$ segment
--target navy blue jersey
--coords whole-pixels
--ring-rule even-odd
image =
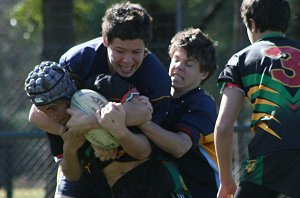
[[[171,99],[169,114],[163,123],[162,126],[170,131],[177,132],[183,132],[190,136],[193,143],[192,147],[183,157],[174,159],[180,170],[189,188],[196,186],[205,186],[216,193],[217,189],[218,181],[217,182],[215,173],[217,172],[216,157],[214,146],[214,140],[213,133],[217,115],[215,101],[201,89],[197,88],[192,90],[179,98]],[[194,189],[190,189],[193,194]]]
[[[120,77],[136,87],[140,94],[148,97],[153,107],[152,121],[160,124],[167,114],[169,107],[170,94],[171,82],[166,69],[154,54],[150,53],[145,56],[141,65],[135,73],[131,77],[127,78]],[[109,74],[109,68],[107,60],[107,48],[102,43],[102,36],[73,47],[62,56],[60,60],[60,64],[79,77],[81,82],[84,84],[93,76],[101,74]],[[52,146],[55,147],[55,156],[61,155],[63,151],[61,141],[54,140],[61,138],[51,136]],[[125,158],[120,157],[118,160],[122,161]],[[131,129],[135,132],[139,132],[137,129]],[[128,157],[123,156],[128,160],[133,160]]]
[[[121,78],[135,86],[140,94],[148,97],[154,109],[153,110],[152,121],[159,124],[165,117],[168,111],[170,94],[171,82],[166,69],[154,54],[150,53],[144,57],[144,59],[141,65],[135,73],[130,78]],[[78,75],[83,83],[93,76],[104,73],[105,74],[109,74],[109,68],[107,60],[107,49],[102,43],[102,37],[100,37],[76,46],[72,48],[63,55],[60,60],[60,64],[66,66],[73,72]]]
[[[266,153],[276,151],[300,148],[300,133],[298,132],[300,127],[300,42],[296,42],[281,35],[268,35],[234,55],[228,62],[223,71],[220,75],[218,81],[220,87],[235,87],[242,91],[252,104],[253,111],[251,121],[251,128],[255,135],[248,146],[249,154],[250,158]]]

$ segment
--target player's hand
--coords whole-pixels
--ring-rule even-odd
[[[61,136],[64,142],[63,146],[64,154],[67,153],[73,154],[77,152],[79,149],[84,143],[86,141],[85,136],[81,135],[77,135],[77,134],[67,130],[61,132]]]
[[[153,108],[151,103],[150,102],[148,97],[144,96],[138,96],[138,100],[143,104],[146,105],[146,106],[149,110],[152,114],[153,112]]]
[[[67,109],[67,113],[71,115],[71,117],[67,123],[66,124],[68,131],[72,132],[78,135],[82,135],[86,134],[89,130],[100,127],[99,126],[97,120],[94,115],[88,115],[81,112],[77,110],[72,109],[68,108],[70,109]]]
[[[116,138],[117,138],[126,134],[123,133],[126,131],[125,116],[125,111],[121,105],[122,104],[118,103],[109,102],[106,106],[96,112],[96,116],[101,127],[110,133]]]
[[[234,195],[236,191],[237,187],[233,179],[230,180],[230,181],[221,183],[218,191],[217,198],[233,198]]]
[[[102,161],[112,160],[117,158],[118,151],[117,147],[116,149],[104,149],[92,144],[92,148],[93,146],[95,156],[101,160]]]
[[[150,121],[152,118],[153,109],[151,103],[150,103],[148,98],[144,96],[140,96],[133,98],[131,101],[123,103],[122,105],[126,112],[126,124],[129,126],[136,126],[141,125]]]

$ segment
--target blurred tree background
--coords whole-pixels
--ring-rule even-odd
[[[52,60],[57,61],[62,53],[75,44],[100,36],[101,28],[101,19],[107,7],[119,1],[113,0],[42,0],[1,0],[0,11],[1,16],[0,45],[1,89],[0,131],[27,131],[32,129],[26,120],[30,104],[23,91],[24,80],[31,69],[42,60]],[[141,3],[153,17],[154,21],[153,32],[153,39],[149,47],[161,60],[167,67],[169,63],[167,52],[168,45],[171,38],[176,32],[190,26],[199,27],[213,39],[217,42],[218,60],[219,69],[210,81],[204,86],[215,98],[218,104],[220,96],[216,87],[216,77],[223,66],[231,55],[235,52],[249,44],[244,27],[240,20],[239,11],[240,0],[177,0],[167,1],[163,0],[141,1],[131,1]],[[300,38],[299,16],[300,0],[291,0],[293,12],[291,23],[288,35],[296,38]]]
[[[1,70],[0,75],[0,134],[0,155],[1,159],[0,164],[0,194],[1,198],[1,188],[5,186],[7,197],[12,197],[12,187],[22,183],[21,187],[36,185],[40,181],[38,185],[46,189],[46,197],[53,197],[53,192],[55,188],[55,176],[56,166],[49,152],[45,138],[33,134],[26,136],[26,132],[33,132],[37,130],[28,123],[28,113],[31,105],[24,91],[24,81],[30,71],[43,60],[57,61],[64,52],[72,46],[99,36],[101,31],[101,20],[106,8],[112,4],[120,1],[112,0],[1,0],[0,9],[0,66]],[[171,37],[178,31],[191,26],[200,28],[212,38],[217,44],[218,62],[219,68],[213,77],[203,86],[215,98],[218,108],[220,99],[220,95],[216,86],[216,78],[228,59],[237,51],[250,44],[248,39],[239,14],[239,7],[242,0],[167,0],[131,0],[144,6],[153,17],[153,39],[148,48],[159,57],[166,67],[170,64],[167,51]],[[286,35],[300,40],[300,0],[290,0],[292,11],[291,25]],[[242,125],[248,125],[250,104],[246,104],[237,122]],[[238,161],[245,156],[234,156]],[[245,149],[244,143],[236,146]],[[33,194],[27,196],[33,198]]]

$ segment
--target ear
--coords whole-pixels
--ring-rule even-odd
[[[250,27],[251,32],[256,33],[258,30],[256,24],[256,23],[251,17],[249,20],[250,25],[251,29]]]
[[[201,81],[205,79],[206,79],[209,74],[209,72],[205,71],[200,73],[200,77]]]
[[[108,43],[107,36],[103,36],[103,45],[106,47],[108,47]]]

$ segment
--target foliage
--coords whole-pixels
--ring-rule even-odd
[[[29,39],[35,35],[40,33],[43,27],[42,8],[42,0],[24,0],[17,4],[12,8],[10,14],[12,26],[20,26],[24,33],[23,34],[23,38],[25,39]]]
[[[28,39],[32,41],[35,40],[42,31],[44,25],[42,11],[42,4],[43,0],[24,0],[15,5],[11,10],[10,15],[11,21],[13,25],[18,27],[23,33],[23,38]],[[75,24],[76,36],[78,36],[78,40],[86,39],[86,37],[93,36],[97,33],[99,34],[100,26],[100,21],[96,22],[104,12],[106,8],[104,1],[92,0],[88,1],[80,0],[74,0],[74,19]],[[30,12],[27,11],[30,10]]]
[[[175,34],[176,6],[176,2],[181,2],[182,19],[182,25],[181,29],[192,26],[199,27],[207,20],[202,30],[211,38],[218,43],[217,50],[219,70],[216,73],[204,86],[216,99],[218,105],[220,95],[216,87],[216,79],[220,71],[232,54],[249,44],[245,30],[241,22],[238,23],[240,30],[236,32],[233,21],[234,17],[239,18],[239,13],[237,7],[232,8],[235,2],[242,2],[238,0],[213,0],[209,1],[201,0],[175,0],[171,1],[159,0],[144,1],[138,0],[130,0],[133,2],[142,4],[154,18],[155,26],[155,39],[151,49],[156,48],[156,55],[168,64],[167,47],[172,35]],[[8,4],[13,6],[9,13],[8,25],[1,21],[2,28],[0,34],[6,36],[0,39],[1,48],[0,49],[1,54],[0,65],[2,69],[0,76],[1,79],[9,83],[5,85],[0,85],[3,90],[13,95],[5,98],[3,95],[0,106],[12,106],[18,102],[13,102],[13,98],[18,94],[12,91],[17,83],[20,87],[19,90],[19,98],[24,99],[24,92],[22,92],[23,80],[26,75],[39,60],[42,48],[42,31],[43,27],[42,6],[43,0],[3,0]],[[74,12],[74,30],[76,44],[100,35],[101,33],[101,19],[106,9],[114,3],[120,2],[120,0],[73,0]],[[300,31],[296,27],[297,21],[299,21],[295,15],[298,0],[291,0],[292,8],[292,16],[291,27],[289,28],[288,35],[293,37]],[[19,118],[25,119],[27,110],[24,106],[15,111],[22,116],[15,115],[12,119]],[[7,121],[9,116],[2,116],[6,114],[5,110],[0,113],[0,121],[6,123],[6,126],[13,127],[14,123]],[[207,17],[214,7],[218,2],[222,2],[221,8],[216,11],[208,21]],[[12,79],[17,79],[15,83],[11,83]],[[18,124],[18,126],[26,126],[26,124]]]
[[[101,29],[101,19],[107,7],[106,1],[92,0],[88,1],[80,0],[75,0],[74,3],[74,13],[75,35],[77,42],[80,42],[100,35]]]

